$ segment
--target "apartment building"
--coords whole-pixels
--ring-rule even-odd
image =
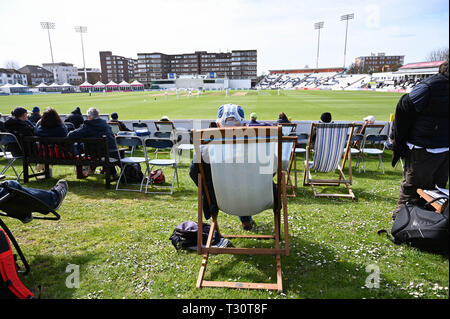
[[[26,74],[28,84],[32,86],[36,86],[42,83],[46,84],[50,84],[54,82],[54,76],[52,72],[40,66],[34,65],[27,65],[17,70],[22,73]]]
[[[137,63],[137,59],[128,58],[121,56],[113,55],[111,51],[100,51],[101,78],[104,83],[108,83],[109,81],[113,81],[117,83],[124,81],[129,82],[135,79],[135,68]]]
[[[370,56],[361,56],[356,58],[355,61],[356,66],[371,71],[381,72],[393,66],[400,66],[404,64],[404,55],[396,55],[388,56],[384,53],[380,53],[376,54],[372,52]]]
[[[148,53],[138,53],[137,66],[135,70],[136,79],[142,83],[149,84],[154,80],[186,75],[208,75],[213,74],[218,78],[241,79],[249,79],[256,78],[257,74],[257,50],[237,50],[232,52],[220,53],[209,53],[206,51],[197,51],[193,53],[174,54],[170,55],[158,52]]]
[[[62,62],[57,63],[42,63],[43,68],[51,72],[56,76],[55,83],[60,84],[68,83],[74,85],[78,85],[82,83],[82,77],[78,75],[78,69],[73,64]]]
[[[13,85],[15,84],[28,85],[27,76],[27,75],[17,70],[13,69],[8,69],[0,68],[0,86],[7,84]]]

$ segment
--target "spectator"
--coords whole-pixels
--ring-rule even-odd
[[[77,129],[84,123],[84,119],[81,113],[81,111],[79,107],[78,107],[73,111],[72,111],[70,115],[66,118],[64,122],[69,122],[73,124],[75,128],[76,129]]]
[[[327,112],[325,112],[321,115],[319,123],[332,123],[332,118],[331,113]],[[316,135],[316,127],[314,127],[311,138],[311,146],[314,147]]]
[[[118,120],[118,114],[116,112],[112,112],[114,113],[111,113],[111,120],[107,122],[109,123],[107,124],[118,124],[120,132],[121,131],[131,131],[130,129],[126,127],[126,125],[122,122]]]
[[[92,107],[88,109],[87,114],[88,118],[81,127],[75,130],[68,133],[68,137],[73,138],[100,138],[106,136],[108,140],[108,145],[111,157],[118,158],[116,144],[114,135],[110,127],[105,120],[101,119],[98,109]]]
[[[280,112],[278,118],[277,123],[291,123],[284,112]]]
[[[28,120],[33,123],[36,124],[41,118],[40,110],[39,107],[35,106],[32,110],[32,114],[28,116]]]
[[[170,122],[170,120],[168,116],[164,116],[159,120],[162,121]]]
[[[332,121],[332,117],[331,113],[328,112],[324,112],[321,116],[321,122],[326,123],[331,123]]]
[[[257,114],[254,112],[253,111],[250,115],[250,121],[248,125],[249,126],[257,126],[261,124],[261,123],[257,121]]]
[[[240,106],[233,104],[227,104],[219,107],[216,123],[218,128],[219,127],[245,126],[244,111]],[[207,187],[211,201],[211,207],[208,203],[204,194],[203,199],[204,214],[206,219],[209,219],[211,215],[217,215],[218,209],[216,199],[212,182],[211,169],[209,162],[209,155],[207,149],[203,147],[201,150],[204,161],[203,165]],[[198,187],[198,180],[199,166],[196,155],[194,152],[194,157],[190,169],[190,177]],[[256,225],[251,216],[239,216],[242,226],[244,230],[251,230]]]
[[[31,123],[27,121],[27,110],[22,107],[16,107],[11,113],[12,116],[7,119],[5,123],[5,127],[7,131],[17,136],[17,137],[22,136],[34,136],[34,128]]]
[[[365,130],[365,128],[369,125],[371,125],[375,123],[375,119],[374,116],[370,115],[362,119],[364,120],[364,124],[357,130],[356,134],[364,134]]]
[[[48,191],[37,189],[24,187],[16,181],[12,180],[5,181],[0,184],[0,198],[3,198],[8,192],[5,186],[19,190],[27,193],[39,199],[52,209],[56,210],[60,206],[64,199],[67,193],[68,189],[68,184],[64,179],[60,179],[55,185],[55,186]],[[24,223],[29,222],[33,219],[32,218],[31,212],[29,216],[25,216],[20,220]],[[4,179],[4,175],[0,175],[0,179]],[[24,206],[28,203],[23,203]]]
[[[58,114],[55,109],[51,108],[47,108],[44,112],[40,121],[39,126],[36,127],[35,131],[37,136],[48,137],[66,137],[68,132],[67,128],[62,122]]]
[[[407,202],[414,203],[418,201],[420,197],[417,193],[417,188],[428,189],[434,189],[436,185],[445,189],[449,176],[449,79],[448,60],[439,67],[438,73],[422,81],[408,94],[403,95],[397,104],[392,132],[390,137],[393,145],[393,156],[392,165],[394,166],[401,156],[405,158],[403,175],[397,207],[391,212],[394,220],[402,206]]]
[[[106,135],[109,149],[109,155],[111,158],[120,159],[114,135],[111,128],[106,121],[100,118],[100,114],[97,108],[92,107],[88,109],[87,114],[88,118],[81,127],[68,133],[67,137],[72,138],[100,138]],[[110,172],[113,179],[116,178],[116,171],[114,167],[112,167]],[[93,173],[94,167],[91,167],[90,173]],[[82,176],[77,176],[80,178]]]

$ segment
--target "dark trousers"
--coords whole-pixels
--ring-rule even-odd
[[[402,205],[409,201],[413,203],[417,201],[420,197],[417,193],[417,188],[426,189],[435,189],[435,186],[445,188],[449,177],[449,152],[438,153],[436,154],[428,152],[424,148],[420,149],[415,148],[411,150],[408,149],[406,154],[404,166],[403,177],[401,185],[399,197],[396,210],[398,211]]]

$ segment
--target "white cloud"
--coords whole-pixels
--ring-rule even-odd
[[[38,1],[13,0],[1,0],[0,11],[2,50],[0,50],[0,66],[9,60],[16,60],[20,65],[50,62],[49,44],[46,31],[41,29],[39,21],[51,21],[56,23],[56,29],[51,31],[51,37],[55,61],[69,62],[82,67],[80,35],[73,30],[75,25],[87,25],[88,31],[84,38],[86,61],[87,67],[99,67],[99,50],[109,50],[118,55],[133,57],[139,52],[185,53],[200,50],[216,52],[237,49],[258,49],[258,73],[277,68],[301,68],[305,65],[316,66],[317,32],[313,27],[314,22],[325,21],[325,27],[321,31],[319,67],[341,66],[343,62],[345,23],[340,20],[340,14],[355,13],[355,19],[349,22],[347,57],[347,66],[358,56],[378,52],[406,55],[406,62],[422,60],[432,49],[448,46],[448,2],[443,0],[415,1],[395,1],[382,0],[363,2],[355,0],[344,1],[236,0],[184,0],[134,0],[129,2],[122,0],[79,0],[75,2],[42,0]]]

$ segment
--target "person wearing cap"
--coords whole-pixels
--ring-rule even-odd
[[[11,116],[5,121],[5,130],[10,133],[14,134],[18,138],[19,142],[22,136],[34,136],[34,127],[32,123],[27,120],[27,110],[22,107],[17,107],[11,112]],[[7,151],[12,153],[15,156],[21,155],[21,152],[19,146],[15,144],[8,144],[6,148]]]
[[[73,124],[75,128],[76,129],[77,129],[84,123],[84,119],[82,115],[81,111],[79,107],[78,107],[73,111],[72,111],[70,115],[63,121],[65,122],[69,122]]]
[[[371,125],[375,123],[375,117],[372,115],[370,115],[364,118],[363,117],[364,123],[357,131],[356,134],[364,134],[365,130],[365,128],[369,125]]]
[[[246,122],[244,118],[244,112],[241,106],[233,104],[226,104],[219,107],[216,123],[217,127],[226,127],[245,126]],[[202,156],[205,162],[203,165],[208,192],[211,200],[211,205],[209,205],[205,194],[203,194],[203,205],[205,218],[208,219],[213,215],[217,215],[218,209],[212,180],[211,169],[209,162],[209,154],[206,147],[201,148]],[[196,154],[194,152],[194,157],[191,165],[189,175],[194,182],[198,187],[199,163],[198,165]],[[243,229],[249,231],[256,225],[251,216],[239,216]],[[274,192],[276,192],[276,186],[274,183]]]
[[[161,117],[160,121],[170,122],[170,120],[168,116],[165,116]]]
[[[111,113],[110,118],[111,118],[108,122],[108,124],[117,124],[119,126],[119,130],[122,131],[131,131],[130,129],[126,127],[126,126],[123,122],[118,120],[118,114],[116,112],[112,112],[114,113]]]
[[[29,115],[28,118],[29,121],[35,124],[41,119],[41,116],[39,107],[35,106],[32,110],[32,114]]]
[[[261,123],[257,121],[257,114],[254,112],[253,111],[250,115],[250,123],[249,121],[248,126],[256,126],[261,125]]]

